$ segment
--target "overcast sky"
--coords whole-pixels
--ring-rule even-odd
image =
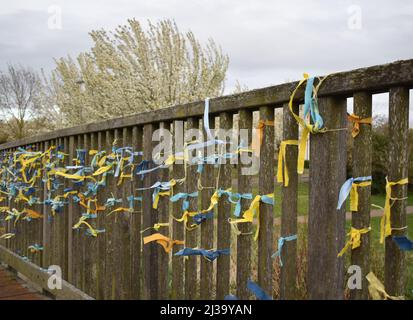
[[[0,67],[4,68],[8,62],[29,65],[37,69],[51,70],[54,64],[53,59],[68,55],[76,55],[92,46],[88,33],[92,29],[114,29],[117,25],[125,23],[127,18],[135,18],[143,21],[170,18],[174,19],[182,31],[191,29],[202,42],[211,36],[230,57],[226,92],[231,92],[237,79],[251,89],[300,79],[303,72],[317,75],[413,58],[413,1],[397,0],[320,1],[297,0],[280,1],[274,0],[120,0],[73,0],[69,1],[45,0],[28,1],[3,1],[0,10]],[[61,8],[61,29],[50,29],[47,22],[55,11],[54,6]],[[386,112],[386,98],[376,98],[378,112]]]

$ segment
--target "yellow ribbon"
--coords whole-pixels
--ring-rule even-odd
[[[352,185],[352,187],[350,193],[350,211],[354,211],[352,212],[358,211],[358,201],[359,197],[358,192],[358,187],[364,187],[369,186],[371,185],[371,181],[364,181],[359,183],[355,182]]]
[[[89,230],[90,230],[91,234],[93,237],[97,237],[97,232],[89,223],[84,220],[88,219],[84,216],[81,216],[79,220],[72,228],[75,229],[79,229],[82,224],[86,225]]]
[[[153,229],[157,231],[162,227],[168,227],[169,225],[169,223],[156,223],[151,227],[149,227],[144,229],[139,232],[142,233],[143,233],[148,230]]]
[[[185,241],[177,240],[173,240],[159,233],[156,233],[149,236],[143,238],[144,245],[145,244],[155,241],[163,247],[165,252],[168,253],[170,252],[174,244],[175,245],[183,245]]]
[[[361,246],[361,235],[367,233],[371,230],[370,226],[369,228],[358,229],[351,227],[351,229],[349,233],[348,232],[349,239],[345,246],[344,247],[337,256],[339,257],[342,256],[351,246],[352,250],[353,250]]]
[[[298,157],[297,170],[298,174],[302,174],[304,171],[304,166],[305,156],[307,145],[307,141],[310,133],[321,133],[326,132],[326,128],[321,129],[307,122],[298,115],[294,113],[293,109],[293,105],[294,97],[297,91],[301,86],[309,78],[308,74],[304,73],[304,78],[299,82],[297,86],[292,93],[290,97],[289,104],[289,108],[293,116],[296,120],[298,124],[302,127],[302,136],[300,140]],[[313,90],[313,97],[316,97],[319,88],[322,83],[328,76],[326,76],[318,82],[317,86]]]
[[[242,218],[238,219],[229,219],[229,223],[235,228],[235,233],[238,235],[242,234],[241,233],[237,226],[238,223],[243,223],[248,222],[252,223],[256,212],[257,220],[257,228],[254,237],[255,242],[258,238],[260,228],[260,224],[259,219],[260,209],[261,195],[257,195],[253,200],[248,210],[245,211]],[[265,196],[272,198],[274,198],[274,194],[268,194]]]
[[[15,236],[15,234],[13,233],[6,233],[2,235],[1,234],[0,239],[9,239]]]
[[[348,115],[348,120],[353,123],[352,133],[352,137],[354,138],[359,134],[360,130],[360,124],[372,124],[372,117],[361,119],[361,117],[354,114],[350,114],[352,115]]]
[[[171,191],[170,190],[166,191],[158,192],[155,197],[153,204],[153,209],[157,209],[158,207],[159,200],[160,196],[169,196],[171,195]]]
[[[280,147],[278,158],[277,180],[277,182],[282,183],[284,182],[284,186],[288,188],[289,182],[289,177],[287,165],[286,160],[286,146],[289,145],[299,145],[299,141],[297,140],[286,140],[281,142]],[[284,174],[285,178],[284,180],[283,173],[283,166],[284,168]]]
[[[369,283],[369,287],[368,287],[370,295],[373,300],[404,300],[404,296],[395,297],[397,296],[390,296],[385,290],[384,286],[380,281],[375,275],[373,272],[370,272],[366,277]]]
[[[176,218],[173,216],[171,217],[178,222],[184,222],[185,225],[187,230],[192,230],[198,227],[200,225],[194,224],[188,227],[188,218],[191,217],[195,216],[197,214],[201,214],[206,213],[211,211],[218,202],[219,200],[219,196],[218,191],[215,191],[211,198],[209,207],[206,209],[199,211],[189,212],[191,211],[185,211],[181,217],[182,218]]]
[[[380,224],[381,230],[380,239],[380,243],[384,242],[385,237],[390,236],[392,233],[391,220],[391,207],[390,200],[396,201],[397,200],[404,200],[404,198],[395,198],[391,196],[392,187],[396,185],[403,185],[408,183],[408,178],[405,178],[395,182],[389,182],[387,176],[386,179],[386,194],[384,212]]]

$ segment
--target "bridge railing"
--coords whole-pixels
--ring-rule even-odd
[[[142,176],[136,175],[138,163],[151,165],[152,153],[157,144],[152,138],[155,131],[160,128],[176,133],[183,128],[202,128],[205,105],[202,101],[55,131],[0,145],[3,154],[2,175],[2,199],[4,231],[15,236],[1,240],[0,245],[44,268],[54,265],[60,266],[65,280],[92,297],[100,299],[221,299],[230,292],[242,299],[252,297],[246,283],[251,278],[269,294],[273,294],[274,265],[279,261],[272,259],[279,238],[297,234],[298,189],[299,179],[297,172],[298,149],[294,144],[285,146],[285,162],[289,177],[288,187],[276,183],[277,150],[274,141],[274,110],[283,108],[283,140],[299,141],[299,126],[289,109],[289,99],[299,82],[292,82],[239,94],[210,99],[209,128],[248,130],[248,145],[252,144],[253,114],[258,112],[262,138],[259,150],[258,186],[254,186],[255,177],[240,172],[251,164],[205,164],[200,174],[196,165],[175,163]],[[308,248],[307,291],[309,299],[343,299],[345,287],[344,257],[336,257],[346,243],[345,206],[337,210],[339,191],[346,178],[347,141],[347,98],[354,98],[354,114],[364,119],[372,116],[372,94],[389,92],[389,113],[390,147],[387,165],[389,181],[396,182],[407,177],[407,141],[409,126],[409,91],[413,86],[413,59],[394,63],[332,74],[325,79],[318,92],[319,111],[329,132],[312,134],[309,150]],[[6,167],[16,165],[4,160],[22,149],[43,152],[53,147],[66,156],[58,163],[63,167],[81,163],[78,150],[87,150],[84,161],[89,164],[96,153],[88,150],[112,152],[115,139],[117,148],[130,147],[137,151],[133,163],[122,182],[109,170],[104,184],[96,193],[79,199],[78,193],[87,194],[87,178],[83,183],[67,177],[57,179],[57,187],[48,187],[47,182],[53,174],[46,164],[49,154],[38,160],[41,178],[35,179],[33,196],[39,199],[30,204],[16,193],[10,196],[10,181],[19,182],[8,175]],[[253,223],[239,223],[237,236],[227,219],[234,218],[232,204],[222,195],[213,209],[214,219],[207,219],[191,230],[175,219],[183,215],[182,201],[170,202],[173,195],[198,191],[198,197],[188,197],[187,212],[200,212],[208,208],[216,189],[226,190],[232,187],[233,193],[260,195],[281,194],[281,212],[275,212],[275,206],[262,202]],[[405,294],[405,255],[389,236],[385,241],[385,287],[388,295],[399,296]],[[281,253],[280,294],[281,299],[296,299],[297,241],[284,242]],[[360,133],[354,139],[352,177],[371,176],[371,125],[360,123]],[[368,298],[368,283],[365,277],[371,270],[370,259],[371,233],[380,230],[372,230],[361,235],[361,245],[351,251],[351,264],[361,266],[363,283],[362,290],[351,290],[350,297],[356,299]],[[358,211],[352,214],[352,227],[359,230],[370,227],[370,186],[358,188]],[[392,235],[406,235],[406,200],[396,200],[391,208]],[[221,255],[212,262],[201,256],[173,256],[184,247],[210,249],[231,249],[231,255]],[[157,232],[172,239],[184,241],[184,245],[174,245],[168,254],[157,242],[143,243],[143,237]],[[186,178],[159,197],[158,207],[154,210],[154,183]],[[86,211],[91,216],[86,220],[94,229],[105,229],[95,237],[86,234],[84,228],[72,229]],[[24,212],[25,207],[42,214],[42,218],[16,220],[16,213]],[[392,186],[392,197],[403,199],[407,196],[407,184]],[[292,107],[296,113],[304,98],[303,86],[296,92]],[[240,199],[240,216],[250,208],[253,197]],[[51,200],[66,193],[60,210],[53,210]],[[103,206],[111,197],[120,201],[99,211],[93,205]],[[280,233],[276,232],[274,215],[281,215]],[[35,244],[43,248],[37,251],[27,249]],[[259,224],[260,228],[255,246],[254,235]],[[169,223],[154,229],[148,229],[158,223]],[[112,213],[117,207],[130,209]],[[4,221],[13,209],[12,219]],[[172,153],[180,147],[174,144]]]

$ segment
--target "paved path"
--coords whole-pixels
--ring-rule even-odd
[[[373,209],[375,210],[371,210],[371,217],[381,217],[383,214],[383,210],[377,209]],[[307,220],[308,216],[299,216],[298,219],[298,223],[307,223]],[[407,214],[413,214],[413,206],[409,206],[406,208]],[[346,214],[346,218],[347,220],[351,220],[351,212],[347,212]],[[278,225],[281,223],[280,217],[275,219],[275,224]]]
[[[0,266],[0,300],[44,300],[49,299],[27,286],[25,282],[17,277],[11,272],[5,269],[4,267]]]

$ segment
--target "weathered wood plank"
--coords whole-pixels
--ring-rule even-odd
[[[184,299],[184,260],[173,256],[180,249],[178,246],[174,246],[172,250],[172,274],[171,297],[173,299]],[[174,142],[173,149],[174,153],[181,152],[183,151],[183,142],[184,138],[183,133],[183,121],[173,121]],[[174,240],[184,240],[184,228],[183,223],[172,220],[172,235]],[[174,179],[179,179],[183,178],[185,174],[183,160],[178,160],[173,164],[172,171],[172,175]],[[182,204],[179,202],[172,202],[172,215],[177,218],[182,217]],[[185,186],[182,184],[173,185],[173,195],[181,192],[185,192]]]
[[[390,89],[389,96],[389,150],[388,181],[395,182],[408,177],[408,148],[409,114],[409,90],[404,87],[396,87]],[[406,265],[405,252],[400,250],[391,237],[387,237],[385,241],[385,287],[388,294],[395,296],[401,296],[405,294],[406,286]],[[391,224],[392,228],[402,228],[406,226],[406,200],[395,200],[391,208]],[[396,185],[392,187],[392,197],[401,198],[407,197],[407,184],[403,185]],[[401,230],[393,230],[392,235],[398,236],[407,235],[407,230],[403,229]]]
[[[169,298],[168,277],[169,254],[165,253],[164,249],[160,246],[157,247],[158,255],[158,299],[164,300]],[[159,200],[158,207],[158,223],[169,223],[169,197],[165,196],[161,196]],[[169,168],[165,168],[160,170],[159,176],[159,180],[164,182],[169,181]],[[170,130],[170,123],[160,122],[160,136],[165,136],[165,132]],[[163,227],[160,231],[164,236],[170,237],[169,231],[169,227]],[[162,150],[167,154],[168,150]]]
[[[272,284],[273,266],[273,261],[271,257],[273,248],[274,228],[274,206],[272,206],[261,202],[259,219],[260,231],[258,241],[258,283],[268,295],[272,296],[273,288]],[[259,186],[259,195],[274,194],[274,170],[275,166],[274,141],[274,125],[264,125],[263,129],[257,129],[262,131],[262,142],[260,148]],[[260,120],[269,123],[274,121],[274,108],[269,106],[260,107]]]
[[[214,178],[214,166],[211,164],[204,164],[201,179],[203,189],[199,193],[201,197],[201,208],[205,209],[209,207],[211,201],[211,197],[215,191],[215,187],[216,182]],[[200,298],[203,300],[212,299],[213,287],[213,263],[212,263],[206,259],[200,259]],[[201,248],[208,249],[214,248],[214,219],[209,219],[201,222]],[[217,152],[213,152],[211,147],[206,147],[204,150],[204,156],[208,156]],[[209,122],[210,129],[215,129],[215,117],[210,117]],[[203,129],[204,140],[207,140],[206,132]],[[208,155],[208,150],[212,150],[210,152]]]
[[[413,59],[398,61],[388,64],[380,65],[331,74],[320,89],[319,97],[335,95],[340,96],[346,95],[351,96],[354,91],[367,91],[371,93],[385,92],[392,87],[403,85],[409,88],[413,87]],[[55,131],[7,143],[0,145],[0,150],[22,145],[49,140],[58,137],[113,129],[162,121],[169,121],[191,117],[198,117],[203,115],[204,101],[195,102],[154,111],[142,113],[121,118],[112,119],[96,123],[91,123],[79,126]],[[215,114],[226,111],[228,112],[246,108],[256,108],[265,105],[274,105],[281,107],[283,103],[288,101],[293,90],[299,82],[292,82],[275,86],[258,89],[242,93],[211,99],[210,106],[210,113]],[[299,90],[296,96],[298,100],[303,98],[303,90]]]
[[[367,124],[360,124],[360,132],[354,139],[354,143],[352,157],[353,161],[352,168],[353,177],[363,177],[371,175],[372,147],[371,125]],[[350,299],[354,300],[363,299],[368,299],[368,283],[366,276],[370,271],[370,233],[361,234],[361,246],[351,251],[351,264],[361,266],[362,285],[361,289],[354,289],[350,290]],[[370,228],[371,192],[371,186],[358,188],[358,211],[352,213],[352,227],[359,229]],[[364,119],[372,116],[372,95],[364,92],[358,92],[354,94],[354,114]]]
[[[106,209],[105,211],[99,212],[97,218],[97,224],[99,229],[105,229],[105,232],[98,235],[97,240],[97,258],[98,262],[97,267],[96,292],[97,292],[96,297],[98,299],[105,299],[105,293],[107,283],[106,276],[106,219],[105,215],[109,212]],[[97,133],[97,147],[99,151],[107,150],[106,147],[106,131],[101,131]],[[109,194],[109,190],[105,186],[98,188],[97,195],[97,200],[100,205],[103,205],[107,198]]]
[[[143,295],[144,299],[158,299],[158,273],[156,267],[158,264],[158,248],[159,244],[152,242],[143,246]],[[143,229],[154,226],[158,219],[158,212],[153,208],[152,197],[153,189],[143,190],[143,200],[142,204],[143,210]],[[144,126],[143,131],[144,137],[143,144],[144,160],[152,160],[152,151],[155,143],[152,140],[153,133],[156,129],[155,125],[149,124]],[[148,188],[154,184],[158,179],[158,173],[155,171],[144,176],[143,187]]]
[[[286,154],[285,165],[288,170],[289,180],[289,184],[286,188],[284,185],[281,187],[282,195],[281,230],[281,236],[289,236],[297,234],[297,219],[298,197],[298,179],[297,168],[298,146],[290,145],[286,145]],[[280,299],[285,300],[296,299],[297,253],[297,241],[286,241],[282,249],[282,255],[283,267],[281,268],[280,285]],[[283,140],[298,140],[298,125],[291,113],[287,102],[283,107]],[[294,103],[293,108],[294,112],[298,114],[298,105]],[[279,157],[277,161],[282,161]]]
[[[190,300],[196,299],[198,295],[198,274],[199,256],[189,256],[184,260],[185,266],[185,299]],[[197,170],[196,166],[190,166],[188,163],[187,170],[187,175],[185,183],[186,193],[191,193],[197,190]],[[185,247],[194,248],[198,246],[199,231],[198,228],[191,230],[186,229],[185,234]],[[198,211],[198,197],[191,197],[188,199],[189,203],[188,212],[194,212]],[[196,118],[188,118],[186,125],[187,125],[186,130],[199,128],[199,120]],[[186,131],[185,142],[191,141],[193,137],[189,135],[189,131]],[[192,220],[188,219],[188,225],[192,224]]]
[[[142,225],[142,203],[134,200],[134,212],[131,217],[131,260],[132,258],[131,275],[132,290],[131,299],[140,299],[141,295],[142,266],[142,242],[140,233]],[[132,146],[134,147],[134,151],[141,151],[143,143],[143,134],[142,127],[133,126],[132,131]],[[135,197],[140,196],[142,193],[135,190],[143,186],[142,182],[139,177],[134,176],[132,183],[132,193]],[[135,164],[139,164],[142,159],[142,156],[136,157]]]
[[[132,213],[127,212],[119,213],[117,224],[118,224],[119,240],[119,249],[121,253],[121,268],[120,299],[127,300],[131,298],[131,227],[130,223]],[[121,196],[123,200],[123,207],[127,208],[129,207],[129,203],[127,199],[132,193],[131,178],[124,178],[121,187],[120,185]],[[132,140],[132,133],[131,128],[123,128],[122,137],[122,143],[123,147],[130,147]],[[124,169],[124,174],[133,174],[133,168],[129,167]],[[129,156],[126,153],[125,156]]]
[[[114,221],[113,216],[106,216],[114,208],[107,208],[105,211],[104,223],[105,227],[105,249],[106,251],[104,256],[105,258],[105,272],[104,281],[105,285],[104,298],[106,300],[113,300],[115,296],[115,277],[116,263],[114,254],[117,249],[113,240],[114,228]],[[114,185],[114,179],[113,175],[109,173],[106,177],[106,184],[104,196],[104,202],[110,197],[112,197],[111,193],[111,189]],[[114,131],[106,131],[105,140],[105,146],[106,154],[109,155],[112,151],[112,147],[114,140]]]
[[[62,289],[50,289],[48,285],[48,281],[51,275],[49,274],[34,264],[26,261],[8,249],[0,245],[0,261],[6,264],[25,276],[31,281],[36,284],[40,286],[46,291],[52,294],[56,299],[69,300],[91,300],[92,298],[69,283],[62,279]]]
[[[342,257],[338,259],[337,255],[344,246],[345,230],[345,206],[340,210],[336,210],[339,191],[346,178],[346,131],[342,130],[311,135],[310,146],[310,171],[308,237],[308,269],[307,280],[308,294],[310,299],[344,299],[344,262]],[[319,98],[319,105],[320,113],[328,129],[337,129],[346,128],[346,98],[326,97],[328,98]]]
[[[231,248],[231,229],[228,220],[230,218],[231,210],[231,204],[227,200],[220,199],[217,206],[217,248],[220,249]],[[225,296],[229,294],[230,286],[230,262],[231,260],[229,255],[224,255],[217,259],[216,268],[216,299],[222,300]],[[224,112],[219,115],[219,139],[228,141],[229,142],[230,138],[225,136],[225,132],[232,129],[233,125],[233,115],[230,113]],[[219,186],[225,190],[232,187],[231,164],[229,159],[222,165],[219,171]],[[229,144],[227,144],[222,152],[227,153],[231,152]]]
[[[245,223],[239,223],[239,229],[242,234],[237,237],[237,264],[236,268],[237,290],[237,297],[240,299],[248,299],[250,296],[250,292],[247,288],[247,282],[251,275],[251,260],[252,230],[251,223],[247,222]],[[242,171],[251,166],[251,163],[243,163],[243,157],[247,158],[251,156],[251,155],[245,153],[241,153],[238,166],[238,191],[240,194],[252,192],[251,176]],[[248,141],[243,142],[251,146],[252,138],[252,112],[248,110],[239,110],[239,130],[248,130]],[[241,199],[241,215],[249,208],[251,201],[246,199]]]

